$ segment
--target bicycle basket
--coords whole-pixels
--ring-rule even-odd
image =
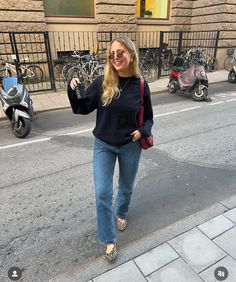
[[[227,54],[228,56],[232,56],[235,50],[235,48],[230,48],[228,49],[227,50]]]

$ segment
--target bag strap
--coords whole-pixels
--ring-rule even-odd
[[[140,80],[140,91],[141,103],[138,119],[138,123],[139,127],[142,127],[143,123],[144,113],[144,106],[143,102],[144,98],[144,80],[142,77]]]
[[[143,105],[144,93],[144,80],[142,77],[140,80],[140,84],[141,98],[141,105]]]

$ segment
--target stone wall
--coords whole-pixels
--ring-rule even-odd
[[[96,19],[98,24],[96,29],[99,31],[107,31],[128,32],[132,32],[136,31],[137,27],[136,6],[136,0],[96,0]]]
[[[226,48],[230,46],[236,46],[236,0],[212,0],[207,2],[204,0],[198,0],[194,1],[190,0],[172,0],[172,13],[171,30],[190,30],[194,31],[209,30],[220,30],[219,48],[220,47]]]
[[[0,0],[0,13],[1,31],[16,31],[20,32],[29,31],[43,31],[47,30],[45,20],[44,9],[43,4],[43,0]]]
[[[191,23],[193,7],[194,1],[184,0],[172,0],[171,20],[171,30],[174,31],[187,31],[191,30]]]

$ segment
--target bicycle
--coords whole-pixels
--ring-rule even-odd
[[[140,61],[140,69],[143,76],[148,82],[152,82],[156,80],[157,79],[157,75],[158,57],[158,48],[146,48],[144,49],[140,49],[139,53]]]
[[[67,81],[68,81],[77,76],[80,80],[85,86],[85,88],[87,88],[97,76],[102,75],[104,71],[104,65],[99,63],[99,54],[92,54],[90,55],[85,55],[81,56],[79,55],[77,56],[78,60],[78,62],[74,64],[67,70],[66,77]]]
[[[209,72],[213,72],[217,70],[218,68],[218,60],[213,56],[209,54],[207,55],[205,55],[205,66],[206,70],[211,71]]]
[[[229,71],[234,67],[232,66],[236,66],[236,49],[232,48],[228,48],[230,49],[227,49],[227,56],[224,61],[224,66],[225,70]]]
[[[25,83],[37,83],[42,81],[43,79],[43,71],[39,66],[35,65],[30,65],[27,67],[21,64],[20,65],[20,70],[22,78]],[[4,65],[4,68],[0,69],[0,77],[12,77],[13,74],[17,76],[17,71],[15,66],[16,65],[10,62],[4,61],[3,61],[2,65]],[[25,63],[28,59],[29,58],[25,58],[22,62]]]

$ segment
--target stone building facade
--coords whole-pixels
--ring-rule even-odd
[[[200,0],[172,0],[172,12],[170,30],[187,30],[191,31],[202,30],[220,30],[219,47],[226,48],[232,46],[236,47],[236,0],[214,0],[210,1]]]
[[[88,18],[78,17],[67,17],[45,16],[45,11],[44,0],[0,0],[0,11],[1,31],[18,31],[22,32],[27,31],[85,31],[99,32],[114,31],[120,32],[153,31],[182,31],[220,30],[218,58],[226,55],[226,49],[230,47],[236,47],[236,0],[214,0],[206,2],[205,0],[169,0],[168,5],[168,17],[164,19],[156,19],[154,18],[148,19],[137,17],[137,0],[94,0],[94,16]]]
[[[202,30],[221,30],[221,35],[219,45],[221,47],[236,46],[236,0],[214,0],[206,2],[205,0],[170,0],[169,9],[169,19],[161,20],[150,19],[150,20],[137,18],[136,13],[137,0],[94,0],[95,11],[94,18],[87,19],[77,18],[59,18],[55,17],[49,18],[45,17],[43,0],[0,0],[0,11],[1,31],[32,31],[59,30],[63,29],[72,30],[89,30],[102,32],[103,31],[127,31],[134,32],[137,30],[187,30],[191,31]]]
[[[124,31],[135,32],[137,29],[136,0],[128,0],[130,1],[124,0],[96,0],[96,9],[97,31],[110,31],[112,26],[112,31]]]
[[[45,16],[44,11],[43,0],[0,0],[0,13],[1,31],[16,31],[20,32],[27,31],[46,31],[47,29]]]

